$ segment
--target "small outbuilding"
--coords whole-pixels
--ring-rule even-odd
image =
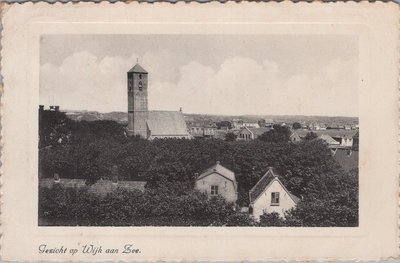
[[[195,185],[195,189],[201,192],[203,192],[210,196],[215,196],[219,195],[229,202],[236,202],[238,197],[237,189],[238,188],[234,172],[223,166],[217,160],[216,164],[207,169],[199,175],[196,179]]]

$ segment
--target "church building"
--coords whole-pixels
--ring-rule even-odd
[[[134,136],[138,135],[143,138],[151,140],[157,138],[184,138],[189,139],[191,138],[186,125],[182,111],[148,111],[148,72],[142,68],[138,63],[132,69],[127,72],[128,90],[128,134]]]

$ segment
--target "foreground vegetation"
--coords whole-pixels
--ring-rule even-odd
[[[358,171],[344,172],[332,157],[329,149],[319,140],[311,139],[298,144],[289,143],[281,134],[275,135],[276,140],[266,138],[249,142],[214,140],[180,140],[174,139],[150,141],[125,136],[123,126],[112,121],[76,122],[68,119],[61,112],[45,112],[40,125],[40,148],[39,155],[40,177],[52,177],[55,172],[63,178],[85,178],[88,184],[94,183],[100,178],[109,179],[115,173],[122,180],[144,180],[148,182],[146,193],[117,191],[102,199],[90,194],[84,189],[79,190],[67,189],[39,189],[39,217],[43,219],[60,220],[67,224],[92,225],[255,225],[246,215],[238,213],[239,209],[219,199],[208,199],[203,194],[193,191],[194,175],[207,168],[218,160],[225,166],[235,172],[239,187],[239,206],[248,206],[248,192],[267,170],[269,166],[275,167],[282,181],[290,192],[302,199],[295,209],[288,212],[285,218],[280,218],[275,214],[263,215],[260,225],[289,226],[358,226]]]

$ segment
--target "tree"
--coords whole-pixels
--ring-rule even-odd
[[[294,122],[292,126],[292,128],[295,130],[303,128],[302,127],[302,125],[298,122]]]
[[[260,136],[258,138],[259,140],[269,142],[280,143],[285,142],[289,142],[290,140],[291,131],[290,131],[289,127],[275,124],[273,127],[273,129],[264,133]]]
[[[264,214],[260,216],[260,223],[259,221],[260,226],[283,226],[285,225],[285,221],[284,220],[278,213],[274,212],[272,213],[264,213]]]
[[[227,132],[229,133],[226,133],[225,138],[226,141],[235,141],[237,137],[237,135],[231,132]]]
[[[313,132],[310,132],[306,134],[305,139],[306,140],[308,141],[313,140],[319,137],[318,136],[317,134]]]
[[[218,129],[221,129],[221,127],[228,127],[228,129],[231,129],[232,127],[232,125],[230,121],[221,121],[216,123]]]

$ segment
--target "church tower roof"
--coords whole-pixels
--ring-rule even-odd
[[[139,73],[143,73],[147,74],[148,72],[145,70],[137,63],[133,68],[128,71],[129,72]]]

